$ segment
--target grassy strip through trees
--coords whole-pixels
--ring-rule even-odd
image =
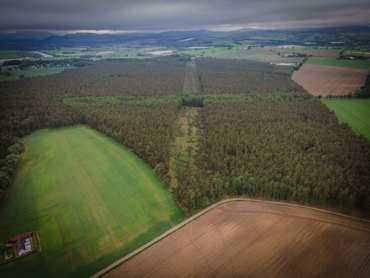
[[[153,169],[166,185],[170,184],[168,170],[170,158],[169,147],[175,138],[176,120],[182,106],[193,106],[202,108],[196,119],[201,135],[197,145],[196,163],[179,167],[176,174],[179,183],[174,196],[185,209],[196,210],[220,199],[225,195],[244,194],[268,198],[290,200],[319,205],[327,203],[346,208],[356,208],[369,211],[369,187],[370,143],[366,138],[356,136],[347,125],[339,123],[333,114],[320,102],[315,100],[276,66],[251,61],[220,60],[207,58],[196,60],[202,92],[195,94],[182,94],[186,64],[185,58],[169,57],[159,59],[98,62],[87,67],[70,70],[56,75],[0,84],[1,108],[1,166],[2,172],[10,177],[12,173],[3,168],[6,163],[4,158],[10,154],[8,147],[15,143],[17,138],[43,127],[57,127],[80,123],[86,124],[127,146]]]
[[[72,97],[68,94],[62,98],[62,102],[70,107],[79,108],[94,106],[102,107],[107,105],[112,106],[118,106],[122,105],[127,106],[156,106],[171,105],[179,107],[185,106],[202,107],[209,104],[238,103],[267,102],[292,101],[299,101],[308,99],[312,96],[298,92],[283,92],[279,94],[271,93],[260,94],[255,91],[247,93],[239,94],[200,94],[190,93],[178,95],[161,96],[153,97],[138,96],[136,97],[109,96],[97,97]]]

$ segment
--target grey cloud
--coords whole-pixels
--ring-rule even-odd
[[[234,25],[247,27],[257,25],[267,28],[282,27],[298,27],[309,26],[354,24],[369,25],[370,4],[368,0],[274,0],[177,0],[127,0],[123,1],[115,0],[59,0],[0,0],[0,29],[42,29],[46,30],[103,29],[119,30],[142,29],[186,29],[209,28],[226,25],[230,26]]]

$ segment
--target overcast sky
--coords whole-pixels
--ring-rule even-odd
[[[267,29],[284,28],[358,25],[370,26],[370,0],[0,0],[0,30],[27,30],[62,31],[67,30],[71,31],[78,30],[121,30],[125,31],[142,30],[183,30],[196,29],[229,30],[240,28],[263,28]]]

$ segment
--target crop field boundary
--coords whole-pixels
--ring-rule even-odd
[[[293,207],[306,209],[338,216],[366,223],[370,223],[370,220],[365,219],[351,216],[339,213],[326,210],[303,205],[287,203],[274,201],[270,201],[260,200],[248,198],[232,198],[228,199],[222,200],[204,209],[170,229],[164,233],[145,244],[144,245],[125,256],[103,269],[90,277],[91,278],[96,278],[101,277],[119,266],[147,249],[158,242],[162,240],[191,222],[215,208],[223,204],[231,202],[256,202],[268,204],[280,205]],[[335,222],[331,222],[332,224],[336,224]]]

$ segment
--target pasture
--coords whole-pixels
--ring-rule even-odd
[[[322,101],[330,110],[334,111],[340,122],[345,122],[349,124],[356,133],[361,134],[368,138],[370,141],[370,99],[326,99]]]
[[[0,267],[0,277],[87,277],[150,240],[186,218],[168,192],[149,167],[131,152],[108,138],[85,126],[76,126],[54,130],[41,130],[22,139],[26,147],[21,163],[13,183],[6,196],[0,214],[0,241],[6,241],[11,237],[26,231],[39,230],[42,248],[41,253]]]
[[[280,277],[370,277],[370,263],[368,259],[370,254],[370,222],[357,220],[299,207],[276,204],[245,201],[240,201],[221,205],[200,217],[107,274],[106,278],[124,277]]]
[[[149,54],[144,51],[138,49],[124,48],[120,48],[114,49],[114,48],[110,51],[111,53],[100,54],[102,55],[102,58],[106,58],[110,59],[115,58],[138,58],[147,56]],[[99,56],[99,52],[95,54]]]
[[[71,67],[54,67],[42,68],[38,68],[27,70],[18,70],[10,71],[10,75],[8,76],[4,74],[0,75],[0,82],[10,80],[19,80],[22,76],[25,78],[30,77],[43,76],[52,74],[56,74],[68,69],[75,68],[70,66]]]
[[[250,49],[234,49],[233,51],[224,56],[227,58],[240,59],[244,59],[257,61],[271,63],[298,63],[303,57],[285,57],[278,55],[278,52],[283,53],[285,49],[280,49],[275,47],[271,47],[265,46],[267,47],[253,47]]]
[[[322,66],[329,66],[340,67],[357,69],[370,70],[370,60],[355,60],[341,59],[337,59],[333,57],[310,57],[307,62],[307,64]]]
[[[250,49],[235,49],[231,52],[227,53],[226,57],[229,58],[240,59],[244,59],[258,61],[266,62],[267,61],[280,61],[282,58],[277,55],[273,52],[271,48],[267,47],[261,48],[263,47],[254,47]]]
[[[2,50],[1,52],[0,50],[0,59],[9,59],[21,57],[20,53],[17,51],[6,50]]]
[[[306,51],[305,49],[303,53],[308,55],[320,57],[338,57],[340,51],[339,50],[321,49],[307,49]]]
[[[47,59],[50,60],[56,59],[75,58],[80,58],[80,56],[85,55],[95,55],[96,51],[90,51],[90,49],[82,48],[76,48],[62,47],[58,49],[52,49],[42,50],[40,51],[54,56],[50,58]]]
[[[213,48],[199,49],[180,51],[179,54],[184,54],[189,55],[220,58],[231,59],[241,59],[272,63],[297,63],[303,58],[299,57],[282,57],[276,54],[276,48],[268,47],[253,47],[250,49],[245,49],[245,46],[238,45],[234,48],[218,47]]]
[[[342,49],[338,48],[328,48],[308,47],[303,47],[301,48],[275,48],[275,51],[278,52],[290,54],[294,53],[298,53],[315,56],[320,57],[337,57]]]
[[[304,64],[299,70],[293,73],[292,78],[294,81],[303,87],[310,93],[315,96],[319,96],[320,95],[324,97],[330,95],[338,96],[343,95],[347,95],[350,93],[354,93],[363,86],[369,73],[368,70],[329,66],[321,66],[308,64]]]

